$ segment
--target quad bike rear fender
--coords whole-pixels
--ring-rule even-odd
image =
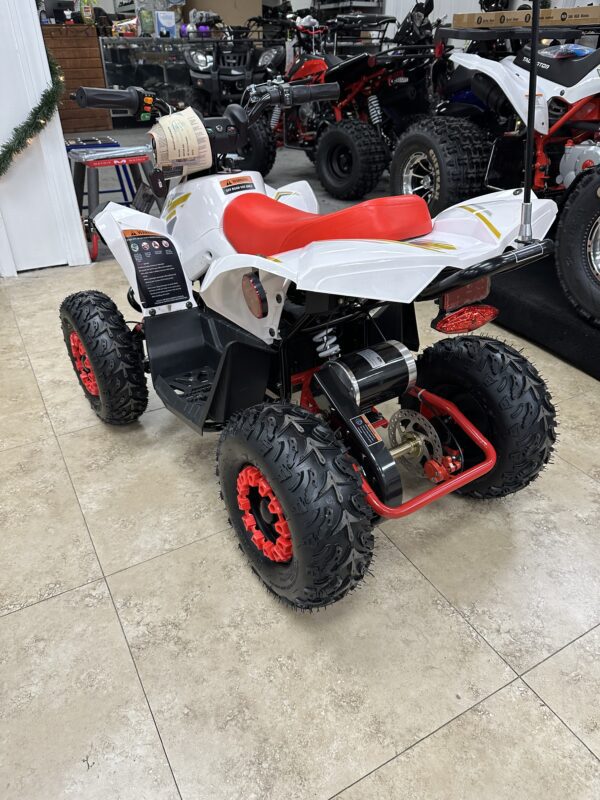
[[[480,197],[445,210],[435,218],[431,234],[406,241],[358,240],[321,241],[268,258],[238,254],[216,259],[207,272],[202,284],[201,295],[208,306],[270,344],[275,338],[286,292],[291,282],[304,291],[397,303],[411,303],[432,283],[440,272],[447,267],[463,270],[501,256],[507,249],[517,247],[516,240],[519,234],[521,190],[509,190]],[[239,295],[243,275],[250,270],[257,270],[267,296],[268,314],[262,321],[252,315]],[[532,225],[534,239],[543,239],[554,221],[558,209],[552,200],[542,200],[532,196]]]

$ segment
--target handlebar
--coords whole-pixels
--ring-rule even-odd
[[[144,90],[136,87],[129,87],[126,89],[112,89],[89,87],[79,87],[70,97],[82,108],[92,108],[130,111],[134,115],[140,111],[140,100],[143,99]]]
[[[285,83],[268,82],[263,84],[251,86],[247,89],[249,104],[260,104],[262,108],[279,105],[286,108],[310,102],[330,101],[338,99],[340,92],[339,84],[333,83],[310,85],[296,85]]]

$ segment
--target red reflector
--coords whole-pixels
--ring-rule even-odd
[[[253,273],[246,273],[242,279],[242,292],[247,305],[250,311],[256,318],[261,319],[267,316],[268,310],[268,305],[266,293],[262,284],[257,274]]]
[[[466,333],[477,329],[496,318],[499,312],[495,307],[488,305],[478,305],[476,306],[466,306],[456,311],[452,312],[433,321],[432,325],[437,331],[448,334],[455,333]]]
[[[434,51],[434,55],[436,59],[437,59],[441,58],[444,54],[445,50],[445,45],[443,41],[438,41],[435,46]]]
[[[595,162],[590,159],[588,159],[582,163],[581,168],[583,170],[591,169],[595,166]]]
[[[451,311],[484,299],[488,296],[491,286],[491,279],[488,277],[483,277],[464,286],[445,292],[442,296],[440,302],[440,308],[444,311]]]

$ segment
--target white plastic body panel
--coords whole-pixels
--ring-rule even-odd
[[[436,217],[431,235],[404,241],[362,240],[336,240],[315,242],[303,248],[279,254],[272,259],[236,254],[216,259],[207,272],[202,283],[201,294],[207,305],[269,343],[275,338],[282,307],[275,299],[278,292],[283,295],[291,281],[301,290],[397,302],[410,302],[446,267],[462,269],[499,255],[516,243],[520,225],[521,190],[506,190],[474,199],[447,209]],[[266,291],[269,305],[269,317],[259,321],[238,301],[242,275],[251,269],[257,269]],[[541,200],[532,195],[532,225],[534,238],[543,238],[553,223],[558,210],[553,200]]]
[[[135,267],[124,236],[124,231],[129,229],[154,233],[159,237],[167,235],[174,245],[180,260],[182,260],[182,250],[180,245],[168,232],[166,223],[162,219],[131,209],[126,206],[110,202],[103,211],[95,216],[94,223],[109,248],[120,265],[136,295],[138,299],[140,295]],[[186,308],[186,303],[192,301],[191,281],[186,277],[188,300],[176,303],[156,307],[152,313],[168,313]]]
[[[246,172],[238,174],[213,175],[182,182],[169,192],[160,218],[142,213],[115,203],[109,203],[104,210],[95,216],[95,224],[107,245],[121,266],[130,284],[139,298],[139,293],[134,265],[123,234],[125,229],[138,229],[168,236],[174,244],[189,286],[189,294],[192,301],[191,283],[202,276],[215,259],[237,253],[223,234],[222,222],[224,210],[228,203],[242,193],[254,192],[268,195],[281,202],[307,212],[318,213],[318,204],[315,194],[307,181],[298,181],[276,189],[265,186],[262,176],[256,172]],[[246,178],[253,188],[226,194],[224,185],[233,178],[240,180]],[[186,308],[185,302],[155,308],[158,314]]]
[[[223,234],[222,221],[226,206],[241,194],[252,193],[266,194],[285,204],[307,211],[318,212],[318,205],[313,191],[306,181],[295,182],[277,190],[266,187],[260,173],[250,171],[241,173],[212,175],[183,182],[169,192],[161,216],[167,227],[167,231],[180,243],[183,270],[192,281],[202,276],[213,260],[236,252]],[[236,181],[233,185],[234,191],[230,193],[228,183]],[[253,187],[239,191],[237,187],[245,185]]]
[[[523,121],[527,121],[527,113],[529,78],[529,72],[514,64],[514,56],[509,56],[497,62],[474,55],[455,51],[450,57],[453,62],[470,70],[484,73],[495,81],[506,95],[516,112]],[[600,73],[594,68],[584,79],[574,86],[566,87],[548,80],[538,74],[535,120],[535,129],[538,133],[547,134],[549,129],[548,102],[554,96],[571,104],[583,99],[600,93]]]
[[[167,313],[181,309],[194,300],[191,291],[192,281],[202,275],[201,294],[207,306],[270,344],[278,335],[278,328],[287,289],[292,282],[301,290],[394,302],[410,302],[446,267],[463,269],[495,256],[516,245],[520,222],[521,190],[509,190],[483,196],[447,209],[436,217],[431,234],[406,241],[367,240],[340,240],[318,241],[301,248],[266,258],[236,252],[223,234],[222,219],[224,208],[240,191],[238,187],[232,195],[224,193],[222,182],[231,179],[231,175],[216,175],[184,182],[171,191],[160,219],[111,202],[95,219],[95,224],[121,266],[135,292],[139,296],[135,267],[123,234],[128,229],[147,231],[171,239],[179,256],[185,276],[189,297],[188,301],[156,307],[152,313]],[[254,187],[242,190],[263,193],[302,210],[316,213],[319,205],[307,181],[300,181],[276,190],[266,187],[259,173],[245,173],[234,177],[249,178]],[[260,321],[249,312],[241,292],[242,275],[251,270],[257,270],[268,299],[268,316]],[[532,225],[534,238],[544,237],[556,217],[557,207],[553,201],[534,197],[532,201]]]

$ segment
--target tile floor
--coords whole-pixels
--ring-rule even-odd
[[[215,436],[198,437],[163,408],[155,394],[140,422],[123,430],[103,426],[91,411],[78,388],[62,343],[56,309],[66,293],[86,288],[104,289],[125,309],[125,283],[113,261],[88,267],[53,269],[0,281],[0,796],[5,800],[163,800],[325,800],[336,796],[344,800],[590,800],[600,797],[600,477],[596,455],[600,449],[600,384],[547,353],[490,326],[489,332],[521,346],[544,373],[560,407],[561,435],[554,462],[531,488],[506,500],[484,503],[451,496],[403,521],[383,523],[377,530],[374,569],[359,591],[326,612],[300,615],[277,603],[259,584],[240,554],[219,502],[213,467]],[[422,330],[427,334],[428,308],[421,308]]]

